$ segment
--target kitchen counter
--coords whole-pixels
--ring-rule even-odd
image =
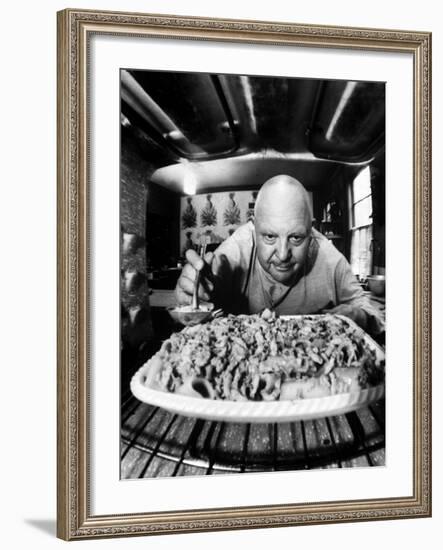
[[[153,289],[151,294],[149,296],[150,306],[153,308],[162,308],[175,307],[176,303],[174,290],[164,289]]]

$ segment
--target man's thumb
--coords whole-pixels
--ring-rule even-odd
[[[207,264],[210,265],[211,265],[212,262],[214,257],[214,253],[212,252],[207,252],[205,255],[204,259]]]

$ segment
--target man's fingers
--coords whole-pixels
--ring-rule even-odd
[[[192,304],[192,296],[184,292],[178,287],[177,286],[175,293],[176,302],[178,306],[188,306]],[[212,303],[207,299],[201,297],[201,302],[206,302],[204,303],[209,305]]]
[[[210,266],[215,255],[211,252],[206,253],[204,259],[205,261],[197,254],[195,250],[190,249],[186,251],[186,258],[188,263],[185,264],[177,284],[177,293],[179,290],[188,297],[192,297],[194,290],[195,280],[198,272],[200,272],[200,277],[198,293],[199,298],[206,301],[210,300],[212,291],[214,290],[213,275]],[[185,305],[186,302],[182,301],[181,304]],[[180,294],[180,297],[183,301],[183,297]],[[189,299],[187,297],[187,303],[189,303]]]
[[[211,293],[214,289],[214,275],[212,271],[211,267],[214,257],[214,252],[209,252],[205,254],[204,259],[205,261],[203,269],[201,271],[201,281],[205,288]]]
[[[194,281],[182,275],[179,280],[178,282],[178,286],[181,290],[189,295],[193,294],[194,285]]]
[[[188,278],[182,275],[178,282],[178,288],[189,296],[192,297],[194,291],[195,281]],[[207,286],[212,285],[211,283],[205,281],[205,287],[201,284],[199,285],[198,294],[199,298],[206,301],[210,299],[210,294],[209,296],[208,288],[204,288]]]
[[[200,282],[204,287],[207,291],[212,292],[214,288],[214,285],[212,281],[213,277],[212,271],[206,261],[203,265],[204,267],[200,271]],[[194,282],[196,276],[197,270],[195,267],[195,264],[187,263],[184,267],[181,274],[180,278],[185,277]],[[213,253],[208,253],[205,258],[209,255],[208,259],[211,263],[213,258]]]
[[[200,300],[207,301],[209,301],[211,297],[210,296],[206,290],[201,286],[199,286],[198,292],[198,296]]]
[[[196,274],[196,270],[192,265],[188,263],[183,268],[180,277],[181,278],[183,277],[191,280],[195,280]]]
[[[183,287],[182,280],[188,279],[190,285],[191,283],[193,289],[194,282],[196,277],[196,271],[190,264],[186,264],[182,271],[182,273],[178,281],[178,285]],[[201,272],[200,277],[200,286],[203,286],[208,292],[212,292],[214,288],[214,285],[208,277],[206,273]],[[186,288],[190,288],[188,285]],[[193,291],[191,289],[191,294]]]
[[[329,313],[337,313],[337,312],[349,310],[350,306],[347,304],[338,304],[338,305],[331,307],[327,307],[329,308],[322,310]]]
[[[214,258],[214,253],[212,252],[207,252],[204,257],[205,263],[209,265],[210,266]]]
[[[199,271],[203,268],[204,264],[202,258],[198,255],[196,251],[192,249],[188,249],[185,254],[186,259],[188,263],[192,265],[195,269]]]
[[[201,276],[200,279],[200,286],[201,286],[207,290],[208,292],[212,292],[214,289],[214,285],[205,273],[205,276]]]
[[[179,286],[177,286],[175,292],[176,301],[179,306],[186,305],[190,305],[192,301],[192,296],[183,291]]]
[[[206,267],[210,267],[213,260],[214,256],[213,252],[209,252],[204,255],[204,260],[198,255],[196,251],[192,249],[188,249],[185,254],[186,260],[195,270],[199,271]]]
[[[192,302],[192,291],[191,293],[181,287],[177,287],[175,292],[176,300],[179,305],[190,305]],[[200,301],[209,302],[211,297],[201,288],[199,288],[198,296]]]

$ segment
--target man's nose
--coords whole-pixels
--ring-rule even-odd
[[[279,261],[284,262],[289,258],[290,254],[290,250],[288,244],[286,240],[281,240],[278,244],[277,254],[278,256]]]

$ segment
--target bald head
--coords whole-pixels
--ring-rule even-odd
[[[287,217],[289,218],[293,216],[304,219],[310,228],[312,221],[312,214],[309,196],[305,188],[299,181],[292,177],[287,175],[278,175],[266,181],[261,188],[257,196],[254,210],[255,218],[271,216]]]
[[[257,195],[254,221],[257,251],[257,258],[261,266],[275,281],[285,284],[293,284],[302,273],[306,260],[311,240],[312,218],[309,196],[303,185],[296,179],[286,175],[278,175],[268,180],[262,187]]]

